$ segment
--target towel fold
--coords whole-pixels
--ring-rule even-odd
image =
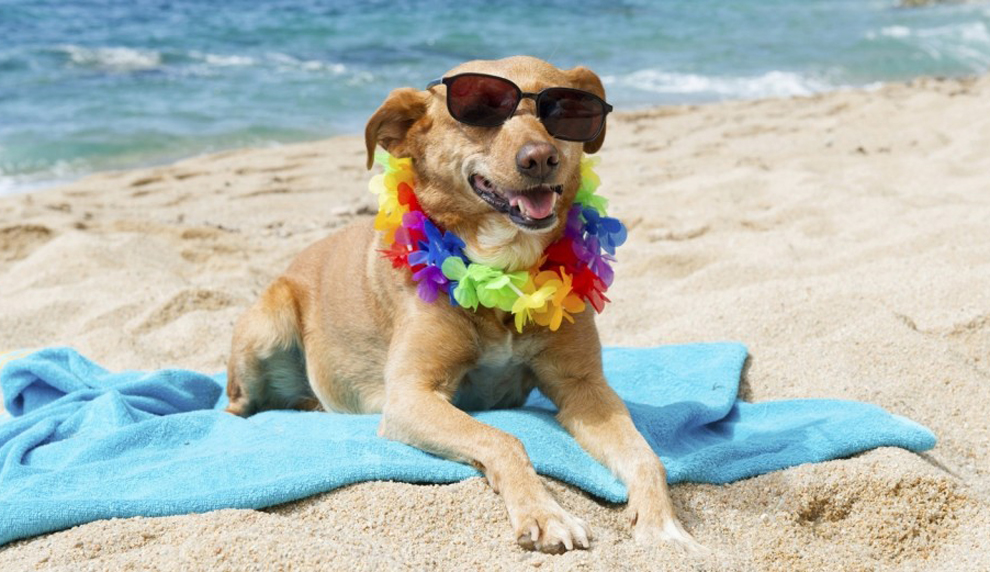
[[[8,361],[0,373],[0,386],[10,418],[0,421],[0,544],[104,518],[172,515],[228,508],[262,508],[362,481],[383,480],[446,484],[480,474],[473,469],[376,436],[380,416],[272,410],[244,419],[225,413],[224,377],[181,370],[109,372],[69,348],[49,348]],[[923,426],[869,404],[835,400],[796,400],[749,404],[736,399],[746,348],[738,343],[714,343],[637,349],[606,348],[603,355],[607,379],[628,405],[636,425],[665,463],[670,482],[724,483],[804,463],[834,459],[882,446],[896,446],[919,452],[935,446],[935,436]],[[523,442],[538,473],[573,484],[606,501],[624,502],[626,488],[588,454],[555,422],[553,405],[535,390],[523,408],[473,413],[481,421],[514,434]]]

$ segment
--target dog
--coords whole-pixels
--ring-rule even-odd
[[[634,426],[625,405],[607,383],[602,370],[601,347],[592,312],[581,312],[557,331],[531,327],[515,331],[510,313],[497,308],[468,309],[440,300],[429,304],[419,299],[409,272],[392,266],[381,254],[382,238],[369,221],[359,221],[305,249],[236,323],[228,369],[229,412],[242,416],[277,408],[383,414],[378,434],[440,456],[475,466],[504,500],[515,537],[522,547],[552,553],[589,548],[593,536],[586,523],[565,511],[541,483],[519,439],[480,422],[454,405],[463,399],[479,408],[520,406],[533,388],[539,388],[559,409],[558,420],[582,446],[626,484],[634,539],[647,545],[666,540],[691,551],[703,550],[676,519],[661,461]],[[378,145],[395,157],[411,157],[416,179],[415,197],[432,222],[459,235],[470,260],[513,272],[537,266],[545,249],[564,232],[566,215],[579,189],[581,154],[597,152],[605,140],[605,110],[597,130],[583,119],[562,126],[555,114],[563,105],[607,105],[601,79],[584,66],[564,71],[536,58],[520,56],[494,61],[473,61],[460,65],[425,90],[402,88],[392,91],[368,122],[365,133],[369,170]],[[460,100],[473,89],[497,89],[501,99]],[[466,86],[451,79],[466,74],[475,79]],[[520,87],[515,93],[503,80]]]

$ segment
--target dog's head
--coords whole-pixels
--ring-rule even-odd
[[[395,157],[412,157],[417,176],[416,196],[425,211],[438,224],[456,233],[467,243],[466,252],[472,260],[512,271],[528,268],[536,264],[545,248],[561,234],[580,183],[580,160],[583,152],[594,153],[603,145],[604,127],[594,140],[586,142],[565,141],[551,136],[537,117],[534,99],[522,99],[513,116],[497,127],[472,126],[455,120],[447,110],[447,87],[441,83],[426,90],[403,88],[394,90],[368,122],[365,132],[369,169],[378,143]],[[591,71],[582,67],[564,71],[536,58],[519,56],[495,61],[471,61],[452,69],[445,77],[471,72],[488,74],[510,80],[525,92],[537,93],[548,87],[568,87],[590,92],[604,99],[602,81]]]

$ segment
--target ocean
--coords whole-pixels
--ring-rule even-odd
[[[196,154],[243,146],[262,146],[360,132],[367,118],[393,87],[420,87],[462,61],[529,53],[563,67],[587,65],[604,78],[609,100],[620,111],[665,104],[798,95],[923,76],[958,76],[985,73],[990,67],[990,4],[978,3],[902,9],[896,0],[715,0],[486,2],[472,0],[327,2],[312,0],[0,0],[0,194],[28,190],[95,171],[160,163]]]

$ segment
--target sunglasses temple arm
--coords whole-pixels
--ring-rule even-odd
[[[443,78],[439,78],[429,82],[426,87],[426,89],[429,89],[443,83]]]

